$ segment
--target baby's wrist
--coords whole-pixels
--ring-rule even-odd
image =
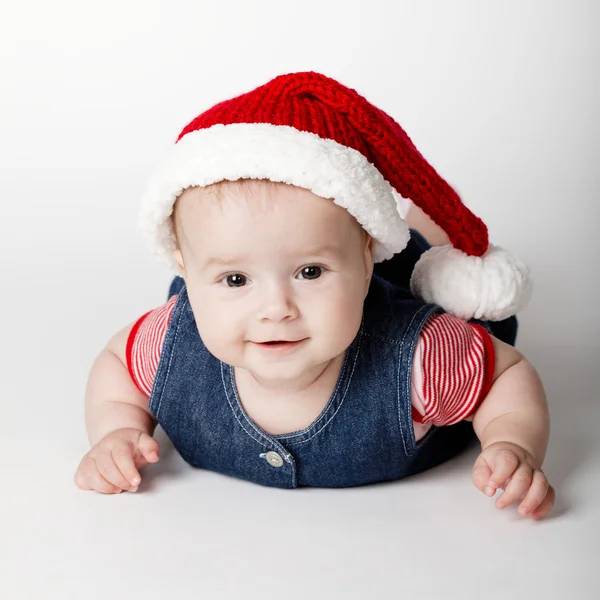
[[[88,437],[92,447],[107,436],[117,431],[127,429],[135,430],[152,436],[156,423],[150,414],[139,408],[126,403],[113,402],[112,404],[120,405],[110,407],[110,411],[103,411],[103,413],[88,417],[87,421]]]

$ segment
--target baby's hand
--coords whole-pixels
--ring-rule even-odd
[[[123,428],[111,432],[99,441],[82,459],[75,475],[75,482],[80,489],[87,490],[95,490],[102,493],[111,494],[119,493],[125,490],[133,492],[137,491],[141,478],[139,470],[148,464],[157,462],[159,458],[159,445],[156,440],[144,432],[131,428]]]
[[[518,445],[508,442],[496,442],[487,447],[478,457],[474,466],[472,476],[475,486],[489,497],[493,497],[498,488],[504,489],[503,493],[497,499],[496,506],[501,509],[506,507],[518,500],[523,499],[519,506],[519,512],[524,516],[529,514],[536,520],[546,516],[552,509],[555,497],[554,489],[550,486],[544,473],[537,467],[533,458],[530,454]]]

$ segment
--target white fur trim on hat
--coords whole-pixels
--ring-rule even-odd
[[[432,248],[423,254],[415,266],[410,283],[412,292],[427,301],[442,306],[446,311],[466,320],[473,318],[484,320],[499,321],[517,313],[527,304],[531,296],[532,286],[528,267],[516,257],[500,247],[490,245],[486,254],[480,257],[470,256],[449,245]]]
[[[244,178],[265,179],[292,184],[307,189],[324,198],[332,198],[336,204],[346,209],[376,241],[374,254],[376,262],[388,259],[405,248],[410,236],[408,227],[400,213],[406,204],[398,205],[399,195],[377,170],[360,152],[331,140],[287,126],[242,123],[227,125],[218,125],[188,133],[172,147],[162,165],[148,183],[142,202],[139,220],[140,227],[148,238],[153,252],[178,272],[172,255],[176,246],[171,216],[174,203],[183,190],[192,186],[204,186],[224,180],[236,180]]]

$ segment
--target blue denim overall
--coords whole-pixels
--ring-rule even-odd
[[[406,288],[417,257],[429,246],[417,232],[413,232],[409,247],[390,261],[377,265],[365,303],[360,330],[348,349],[334,390],[325,408],[312,424],[304,430],[271,436],[255,424],[244,411],[236,389],[233,368],[211,355],[200,339],[182,278],[175,278],[168,295],[179,293],[168,327],[149,404],[152,412],[180,454],[189,464],[265,485],[286,488],[305,486],[344,487],[397,479],[431,468],[451,458],[466,447],[474,436],[472,425],[465,421],[449,427],[432,428],[420,442],[415,442],[411,406],[411,373],[414,349],[422,328],[432,314],[444,312],[440,307],[414,298]],[[516,319],[512,317],[492,332],[513,344],[516,333]],[[385,279],[386,273],[393,280],[404,283],[403,287]],[[498,324],[483,323],[488,329]]]

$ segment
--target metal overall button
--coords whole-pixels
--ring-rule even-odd
[[[284,462],[283,458],[276,452],[270,451],[265,454],[261,454],[261,457],[264,457],[269,464],[274,467],[278,468],[283,466]]]

